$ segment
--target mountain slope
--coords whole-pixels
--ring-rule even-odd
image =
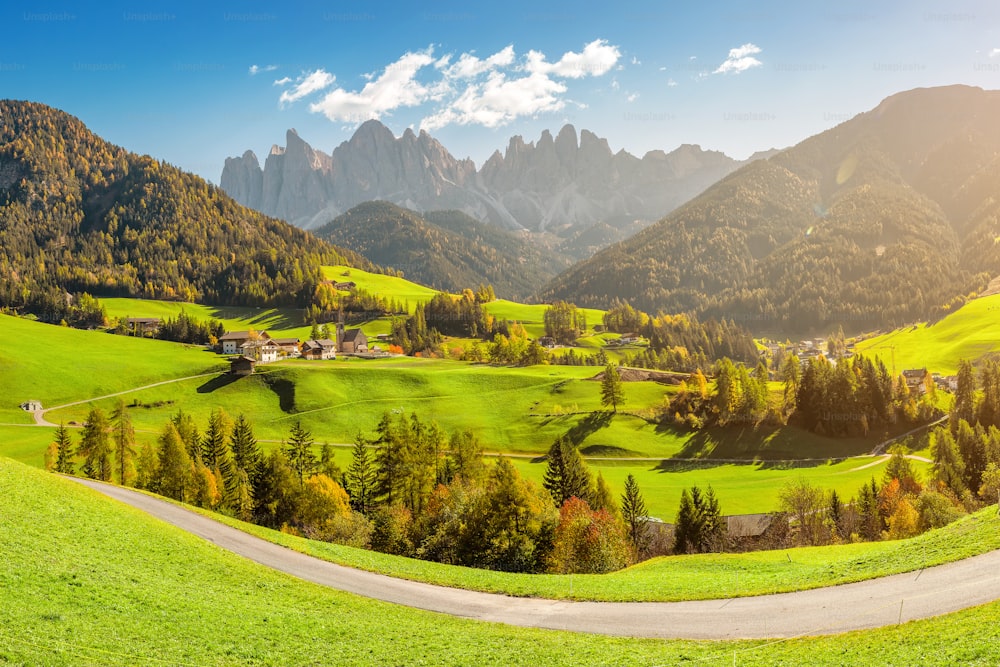
[[[994,120],[1000,113],[1000,92],[958,86],[910,91],[890,97],[874,109],[776,155],[745,166],[666,217],[626,241],[607,248],[556,278],[541,294],[542,299],[563,298],[598,307],[620,297],[648,310],[687,310],[748,323],[755,331],[790,334],[824,332],[839,324],[848,329],[870,329],[920,319],[957,296],[985,286],[988,275],[1000,273],[1000,253],[993,240],[1000,235],[1000,128]]]
[[[521,136],[512,137],[504,153],[495,152],[478,171],[471,160],[458,160],[426,132],[405,131],[398,139],[383,124],[373,120],[362,124],[349,141],[342,143],[328,155],[309,146],[291,129],[287,134],[285,148],[273,146],[262,168],[252,151],[226,160],[220,183],[239,202],[311,230],[361,202],[380,199],[421,212],[454,209],[504,228],[553,232],[564,239],[601,222],[620,232],[613,236],[617,241],[633,230],[636,220],[653,221],[737,168],[741,164],[722,154],[686,144],[670,153],[651,151],[640,159],[622,150],[613,154],[605,140],[584,129],[578,137],[575,127],[566,124],[555,138],[546,130],[536,142],[525,142]]]
[[[415,212],[384,201],[373,201],[358,205],[315,231],[319,237],[355,251],[377,264],[400,270],[409,278],[441,290],[456,292],[483,284],[492,284],[499,294],[516,299],[530,295],[553,276],[560,265],[548,259],[534,246],[510,232],[475,220],[460,211],[437,211],[421,216]]]
[[[102,295],[140,296],[238,305],[307,304],[317,283],[322,281],[321,264],[343,262],[368,266],[361,257],[338,249],[280,221],[238,205],[222,191],[199,178],[148,156],[135,155],[94,135],[76,118],[41,104],[0,100],[0,305],[43,312],[65,306],[64,292],[89,292]]]

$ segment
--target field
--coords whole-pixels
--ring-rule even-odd
[[[201,346],[186,346],[168,342],[137,339],[93,331],[82,331],[34,322],[0,314],[0,330],[4,335],[5,344],[0,347],[0,376],[3,382],[3,396],[0,400],[0,423],[32,423],[31,417],[17,407],[21,402],[31,399],[41,400],[44,408],[171,379],[221,371],[225,366],[222,357],[205,351]]]
[[[902,626],[817,639],[777,641],[703,642],[624,639],[507,627],[458,619],[381,603],[322,588],[268,570],[71,483],[8,461],[0,461],[0,510],[5,526],[4,560],[0,568],[0,662],[37,665],[126,665],[146,663],[211,665],[400,664],[554,665],[637,664],[771,665],[776,664],[989,664],[995,656],[1000,603]]]
[[[675,389],[650,382],[624,384],[628,403],[617,416],[603,411],[599,402],[599,383],[589,380],[598,369],[587,367],[548,366],[497,368],[460,362],[406,358],[315,362],[297,360],[269,365],[252,377],[236,378],[220,372],[224,358],[197,347],[75,330],[6,317],[0,320],[11,336],[0,357],[9,402],[0,404],[0,424],[18,424],[0,428],[0,453],[38,466],[52,431],[30,427],[31,416],[17,407],[22,400],[37,399],[47,406],[81,402],[46,414],[51,423],[81,424],[93,405],[112,411],[120,397],[90,400],[121,391],[142,443],[154,441],[169,417],[182,409],[204,426],[213,408],[249,416],[266,447],[278,446],[296,419],[311,430],[318,444],[328,442],[342,447],[337,459],[342,468],[349,464],[349,447],[358,433],[370,433],[384,412],[416,412],[426,420],[436,420],[444,430],[473,429],[488,450],[519,456],[516,463],[527,477],[540,480],[544,466],[536,460],[558,436],[569,435],[618,493],[628,472],[636,475],[653,515],[669,521],[675,512],[681,487],[712,484],[729,514],[775,510],[777,493],[784,482],[799,475],[851,497],[863,481],[881,470],[852,471],[870,459],[843,459],[868,453],[878,439],[829,439],[791,427],[779,429],[708,429],[696,432],[662,426],[650,420],[652,406],[660,405]],[[177,382],[140,389],[133,388],[179,378]],[[52,352],[35,355],[36,344]],[[713,459],[710,463],[671,459]],[[800,459],[794,466],[777,460]],[[728,459],[746,461],[739,466]]]
[[[930,371],[948,375],[956,373],[959,360],[964,359],[972,361],[1000,350],[1000,295],[993,295],[969,301],[966,305],[937,322],[908,326],[889,333],[860,342],[856,347],[858,352],[877,355],[891,372],[894,363],[897,375],[905,369],[927,367]]]

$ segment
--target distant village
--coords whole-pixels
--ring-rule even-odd
[[[336,359],[338,355],[370,359],[393,356],[381,347],[383,343],[387,346],[390,338],[388,334],[382,334],[376,337],[376,342],[370,345],[368,337],[360,328],[346,329],[342,323],[337,323],[335,339],[323,338],[301,341],[297,338],[287,337],[273,337],[265,331],[248,330],[228,332],[219,337],[216,348],[221,354],[230,356],[230,373],[237,375],[249,375],[253,373],[257,365],[276,362],[283,359],[298,358],[313,360],[325,360]],[[156,318],[129,318],[128,325],[135,335],[154,335],[161,322]]]

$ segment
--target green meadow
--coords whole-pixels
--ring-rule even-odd
[[[931,371],[947,375],[955,374],[960,359],[975,360],[986,355],[1000,351],[1000,294],[972,300],[956,311],[937,321],[908,326],[858,343],[856,347],[858,352],[879,356],[891,372],[894,362],[896,374],[912,368],[927,368]]]
[[[410,664],[513,665],[630,665],[703,664],[707,665],[892,664],[990,664],[995,658],[1000,608],[998,603],[900,626],[828,637],[770,641],[711,642],[644,640],[517,628],[450,617],[364,599],[310,584],[267,569],[73,483],[10,461],[0,461],[0,514],[4,519],[4,557],[0,569],[0,661],[14,665],[145,664],[224,665]]]

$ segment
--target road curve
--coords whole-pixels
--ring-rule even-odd
[[[371,598],[455,616],[519,626],[635,637],[719,640],[749,638],[774,638],[828,634],[874,628],[951,612],[1000,599],[1000,550],[925,570],[851,584],[783,594],[718,600],[659,603],[576,602],[514,597],[456,589],[400,579],[337,565],[278,546],[173,504],[132,490],[90,480],[71,478],[80,483],[141,510],[230,551],[306,581]]]

